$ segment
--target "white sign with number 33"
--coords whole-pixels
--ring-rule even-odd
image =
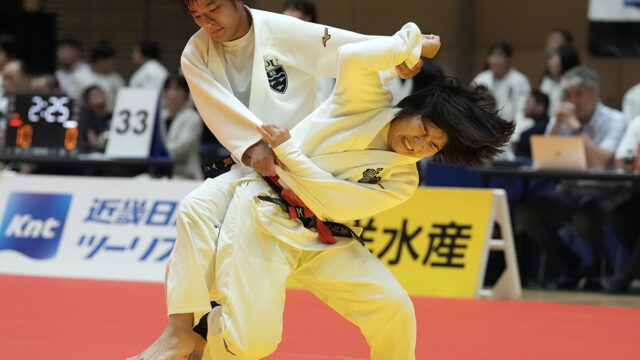
[[[109,136],[105,154],[110,157],[125,158],[148,158],[154,131],[159,94],[156,90],[145,89],[123,88],[118,93],[109,132]]]

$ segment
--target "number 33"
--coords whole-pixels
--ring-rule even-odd
[[[123,110],[118,114],[122,119],[121,123],[122,127],[115,128],[118,134],[124,134],[128,132],[130,128],[133,130],[134,134],[139,135],[144,133],[147,128],[147,120],[149,113],[145,110],[140,110],[135,114],[139,121],[139,127],[134,127],[130,124],[131,112],[130,110]]]

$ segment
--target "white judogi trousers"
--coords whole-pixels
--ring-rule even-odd
[[[301,249],[278,239],[264,227],[257,226],[255,204],[261,201],[255,196],[269,192],[269,186],[262,181],[246,181],[239,184],[236,188],[221,229],[217,247],[213,296],[221,305],[220,316],[209,322],[209,334],[204,359],[260,359],[274,352],[281,339],[286,280],[290,276],[312,292],[339,313],[360,328],[371,348],[371,360],[415,360],[416,323],[413,305],[408,295],[390,271],[360,243],[354,241],[347,245],[318,251]],[[282,210],[282,223],[284,227],[294,222],[307,232],[297,220],[290,220]]]
[[[210,302],[212,298],[210,292],[211,285],[215,283],[215,258],[219,229],[224,220],[227,208],[234,194],[228,184],[245,176],[246,169],[235,167],[226,173],[212,179],[208,179],[184,198],[180,204],[179,214],[176,227],[177,236],[174,248],[168,260],[165,283],[168,314],[194,313],[194,326],[198,323],[199,319],[211,310]]]

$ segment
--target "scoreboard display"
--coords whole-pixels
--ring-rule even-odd
[[[63,95],[17,94],[9,96],[9,105],[7,111],[8,119],[5,136],[5,146],[4,153],[17,156],[68,157],[76,157],[79,152],[78,142],[79,138],[79,124],[72,99]]]

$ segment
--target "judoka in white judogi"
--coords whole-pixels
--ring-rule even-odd
[[[210,318],[206,359],[259,359],[274,351],[280,340],[286,280],[290,275],[345,317],[360,327],[371,347],[371,359],[414,359],[416,329],[415,316],[411,300],[387,268],[364,247],[352,238],[339,238],[335,246],[319,243],[317,232],[303,227],[297,219],[291,219],[278,205],[258,199],[259,195],[275,196],[267,184],[253,172],[233,183],[234,193],[221,229],[216,256],[214,296],[223,306],[214,309]],[[386,142],[389,126],[398,109],[390,108],[391,93],[383,87],[378,73],[406,61],[409,67],[418,62],[422,46],[422,37],[416,24],[408,24],[393,36],[343,46],[339,51],[339,67],[336,87],[332,96],[292,130],[291,138],[273,150],[287,169],[277,168],[281,184],[293,190],[319,219],[342,222],[370,216],[401,203],[410,197],[418,186],[417,157],[399,154],[387,149]]]
[[[254,126],[263,122],[292,127],[316,107],[316,76],[335,77],[337,72],[337,50],[343,44],[366,40],[370,37],[351,32],[306,22],[287,16],[251,9],[252,27],[247,37],[254,37],[253,57],[245,58],[246,64],[234,64],[236,69],[250,64],[251,68],[250,94],[247,106],[235,95],[239,92],[229,79],[235,77],[224,71],[230,69],[223,44],[214,42],[202,28],[188,42],[182,56],[182,70],[188,82],[194,102],[206,125],[232,154],[236,160],[241,159],[246,150],[261,139]],[[209,285],[214,283],[214,258],[218,231],[232,196],[228,184],[242,177],[248,169],[237,167],[214,179],[208,179],[181,202],[180,216],[177,223],[177,240],[168,265],[166,283],[168,314],[194,313],[194,326],[203,314],[211,311]]]

